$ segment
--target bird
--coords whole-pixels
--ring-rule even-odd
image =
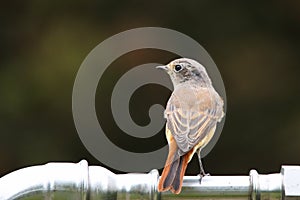
[[[173,84],[174,89],[167,103],[164,115],[166,119],[166,136],[169,148],[168,156],[162,173],[158,183],[158,192],[170,191],[178,195],[181,191],[184,175],[188,164],[195,153],[198,155],[200,171],[200,184],[202,178],[207,175],[204,170],[201,160],[200,152],[208,143],[212,138],[216,129],[217,123],[221,121],[224,115],[223,108],[224,104],[223,100],[213,87],[212,82],[206,71],[205,67],[195,60],[187,58],[180,58],[172,61],[166,65],[155,67],[167,72]]]

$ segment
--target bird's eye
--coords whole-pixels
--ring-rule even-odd
[[[178,72],[182,70],[182,66],[180,65],[175,65],[174,69],[176,73],[177,72]]]

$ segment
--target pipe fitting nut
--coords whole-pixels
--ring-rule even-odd
[[[281,171],[281,172],[283,179],[282,186],[283,184],[283,195],[285,200],[300,200],[300,166],[282,166]]]

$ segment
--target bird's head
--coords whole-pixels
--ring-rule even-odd
[[[166,71],[169,74],[174,86],[175,86],[182,83],[190,81],[194,81],[198,82],[203,85],[209,86],[211,85],[211,81],[206,71],[206,70],[201,64],[194,60],[186,58],[181,58],[171,61],[169,64],[161,66],[157,66],[158,69],[162,69]]]

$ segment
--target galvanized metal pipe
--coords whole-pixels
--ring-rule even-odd
[[[64,199],[77,200],[120,199],[148,199],[152,200],[165,199],[211,199],[262,200],[292,200],[300,199],[300,166],[283,166],[281,172],[276,174],[260,175],[254,170],[251,171],[249,176],[207,176],[203,178],[200,185],[199,176],[184,176],[182,191],[178,196],[169,192],[157,193],[157,184],[159,177],[158,170],[153,170],[147,174],[121,174],[117,175],[102,167],[96,166],[89,166],[85,160],[77,164],[71,163],[51,163],[44,165],[30,167],[18,170],[0,178],[0,200],[12,200],[43,199],[47,200]]]
[[[191,176],[186,176],[184,179],[182,191],[177,197],[181,199],[190,199],[193,197],[197,196],[198,199],[228,199],[245,200],[268,199],[277,200],[281,199],[281,174],[258,175],[256,171],[252,170],[249,176],[209,176],[205,177],[201,180],[201,184],[199,184],[199,177]],[[164,199],[173,199],[173,194],[167,193],[163,195]]]
[[[5,176],[0,179],[0,200],[33,199],[43,199],[47,200],[58,199],[66,199],[83,200],[87,199],[88,190],[89,186],[88,174],[88,166],[87,161],[83,160],[77,164],[71,163],[50,163],[43,165],[24,168],[13,172]]]
[[[196,196],[196,199],[228,199],[245,200],[249,200],[249,189],[250,187],[249,176],[210,176],[204,177],[201,181],[201,185],[199,181],[199,176],[185,176],[184,178],[182,190],[180,194],[176,195],[176,199],[194,199]],[[170,192],[162,193],[162,199],[174,199],[174,195]]]

